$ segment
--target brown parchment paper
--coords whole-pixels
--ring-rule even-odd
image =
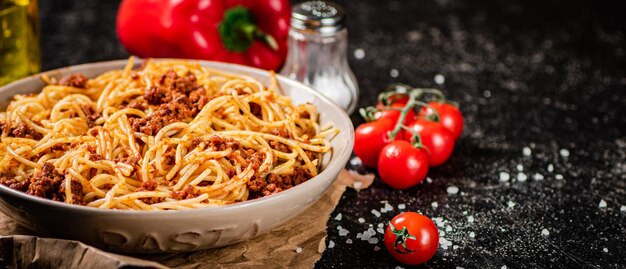
[[[337,180],[321,198],[309,209],[283,226],[248,241],[220,248],[194,252],[159,255],[145,255],[130,257],[109,253],[76,241],[36,237],[32,232],[20,226],[7,216],[0,213],[0,265],[22,268],[121,268],[125,267],[154,268],[262,268],[312,268],[325,249],[326,223],[347,186],[353,187],[355,182],[365,182],[356,184],[360,187],[368,187],[373,178],[360,176],[352,171],[343,170]]]
[[[2,252],[2,261],[5,267],[14,268],[121,268],[125,267],[146,268],[168,268],[155,262],[110,253],[97,249],[76,241],[45,238],[27,235],[0,236],[0,249]]]

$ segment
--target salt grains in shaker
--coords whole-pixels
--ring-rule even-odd
[[[357,103],[359,92],[358,86],[353,73],[348,65],[347,56],[347,44],[348,32],[344,25],[345,15],[343,8],[335,3],[320,1],[308,1],[294,5],[292,11],[291,28],[289,34],[289,51],[285,65],[280,73],[285,76],[299,81],[310,86],[330,99],[345,110],[349,114],[354,111]]]

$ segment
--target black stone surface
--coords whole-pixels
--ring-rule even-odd
[[[435,257],[423,268],[609,268],[626,268],[626,45],[624,33],[626,26],[625,5],[616,1],[448,1],[338,1],[347,7],[350,36],[349,59],[361,87],[359,106],[373,105],[378,92],[392,82],[402,82],[418,86],[441,87],[451,99],[459,102],[466,119],[465,133],[457,142],[454,154],[446,164],[429,170],[430,181],[404,191],[393,190],[377,181],[369,189],[359,192],[348,189],[328,222],[328,244],[331,239],[335,247],[326,250],[316,266],[320,268],[381,268],[408,267],[394,262],[383,247],[381,233],[375,236],[382,241],[374,245],[356,238],[357,233],[365,231],[369,224],[385,223],[400,211],[397,204],[406,204],[406,210],[417,211],[437,220],[451,245],[445,249],[441,246]],[[115,37],[114,19],[118,2],[105,0],[95,1],[42,0],[41,4],[43,66],[44,70],[80,63],[123,58],[128,56]],[[395,209],[376,218],[370,211],[382,207],[387,200]],[[433,78],[439,74],[445,78],[445,83],[437,86]],[[458,194],[447,194],[449,186],[458,186]],[[348,236],[339,236],[338,225],[349,231]],[[359,48],[365,53],[362,59],[355,58],[354,53]],[[509,181],[501,181],[501,172],[511,175]],[[357,115],[351,115],[355,125],[362,122]],[[525,147],[531,150],[530,157],[522,154]],[[341,212],[341,220],[334,219]]]

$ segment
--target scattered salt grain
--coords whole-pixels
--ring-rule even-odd
[[[530,156],[532,153],[531,149],[528,147],[524,147],[522,151],[524,156]]]
[[[447,238],[441,237],[439,239],[440,247],[441,245],[442,249],[446,249],[454,244],[453,243],[453,242],[446,239]]]
[[[621,213],[622,212],[626,212],[626,205],[622,205],[620,208]]]
[[[358,157],[355,156],[355,157],[350,160],[350,164],[354,166],[357,166],[362,164],[362,160]]]
[[[380,251],[381,248],[379,246],[375,246],[374,249],[374,251]]]
[[[396,69],[391,69],[390,71],[390,75],[393,79],[394,78],[398,77],[399,73],[400,72]]]
[[[380,217],[381,213],[378,211],[374,209],[373,210],[372,208],[371,213],[377,217]]]
[[[602,199],[599,203],[599,208],[606,208],[607,206],[607,205],[606,201]]]
[[[363,183],[359,181],[357,181],[353,183],[353,188],[358,189],[360,189],[361,188]]]
[[[474,217],[472,216],[468,216],[467,220],[469,223],[473,223],[474,221]]]
[[[505,172],[500,172],[499,176],[499,180],[502,181],[509,181],[510,177],[509,173]]]
[[[521,182],[522,182],[526,181],[528,177],[527,176],[527,175],[521,172],[517,174],[517,180]]]
[[[426,178],[427,183],[432,183],[432,179],[429,177]]]
[[[300,253],[304,250],[300,247],[297,247],[295,250],[296,253]]]
[[[483,93],[483,96],[486,98],[490,98],[492,94],[489,90],[485,90]]]
[[[364,232],[360,238],[361,240],[366,241],[373,237],[372,236],[376,234],[376,232],[371,228],[368,229],[368,230]]]
[[[509,208],[513,208],[516,204],[516,203],[512,201],[508,201],[507,205],[508,205]]]
[[[459,189],[459,188],[455,186],[451,186],[447,188],[447,192],[448,194],[452,194],[453,195],[458,193]]]
[[[369,244],[377,244],[379,241],[380,240],[376,237],[371,237],[368,241]]]
[[[437,208],[438,207],[438,203],[436,202],[432,202],[431,205],[433,208]]]
[[[353,243],[352,239],[347,239],[346,242],[348,244],[352,244]]]
[[[357,59],[363,59],[365,57],[365,53],[363,49],[362,49],[359,48],[354,51],[354,57]]]
[[[456,269],[465,269],[463,267],[457,266],[456,265]]]
[[[357,233],[356,237],[357,239],[361,239],[362,237],[362,233],[358,232],[360,233]]]
[[[377,227],[379,228],[383,228],[384,226],[384,224],[382,223],[378,223]]]
[[[398,204],[398,209],[403,210],[407,207],[406,206],[405,204]]]
[[[521,172],[522,170],[523,172],[524,168],[522,164],[517,164],[516,167],[517,170]]]
[[[335,244],[334,241],[330,240],[329,239],[328,248],[330,249],[334,248]]]
[[[438,217],[434,217],[436,218],[432,218],[432,219],[438,227],[442,227],[444,226],[444,222],[446,222],[442,219],[444,218]]]
[[[544,236],[548,236],[550,234],[549,229],[548,231],[545,227],[543,230],[542,228],[541,234]]]
[[[539,180],[543,180],[544,178],[544,176],[542,174],[536,173],[533,175],[533,179],[539,181]]]
[[[397,266],[393,269],[404,269],[404,268],[400,266]]]
[[[393,206],[392,206],[387,202],[385,201],[384,207],[380,209],[381,213],[385,213],[393,210]]]
[[[445,231],[449,232],[452,231],[452,227],[448,225],[447,227],[446,225]]]
[[[455,250],[459,248],[459,246],[458,245],[454,245],[453,248],[453,250]]]
[[[603,248],[603,251],[606,253],[608,253],[608,248]]]
[[[445,82],[445,78],[444,76],[440,74],[436,74],[434,78],[435,83],[440,85],[444,83]]]
[[[555,177],[555,179],[559,180],[563,180],[563,175],[561,174],[556,174]]]
[[[340,213],[338,213],[334,219],[338,221],[341,221],[342,219],[342,214]]]
[[[383,228],[377,228],[376,231],[381,234],[384,234],[385,232]]]
[[[358,221],[360,223],[364,223],[365,221],[365,219],[363,218],[359,218]]]
[[[342,226],[339,225],[335,228],[338,230],[342,230],[343,229]]]
[[[475,238],[475,232],[470,232],[469,237],[471,238]]]
[[[508,266],[504,265],[500,268],[503,269],[507,269],[507,267]]]
[[[549,164],[547,168],[548,173],[549,172],[553,172],[554,171],[554,167],[553,164]]]
[[[570,153],[569,150],[565,149],[561,149],[559,152],[561,156],[565,158],[568,157],[569,157]]]
[[[349,232],[348,230],[344,229],[340,230],[339,230],[338,234],[340,235],[338,236],[346,236]]]

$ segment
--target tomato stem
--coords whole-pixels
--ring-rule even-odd
[[[380,111],[380,110],[372,106],[370,106],[363,108],[359,109],[359,112],[360,114],[364,119],[367,122],[375,121],[376,119],[376,113]]]
[[[378,100],[382,105],[386,107],[391,105],[396,101],[395,99],[399,97],[403,97],[408,95],[405,93],[400,93],[394,90],[388,90],[383,92],[378,95]]]
[[[445,102],[446,98],[442,91],[439,90],[434,88],[424,88],[420,89],[424,93],[428,93],[433,94],[437,96],[436,101],[441,102]]]
[[[412,110],[415,105],[418,104],[417,97],[418,99],[421,94],[421,90],[417,89],[413,90],[409,93],[409,99],[408,101],[401,111],[401,113],[397,123],[393,130],[392,130],[389,135],[389,139],[393,141],[402,128],[404,122],[409,111]]]
[[[427,107],[429,114],[425,116],[428,120],[436,122],[440,122],[440,117],[439,112],[436,111],[433,107],[426,103],[420,102],[422,106]]]
[[[393,225],[390,221],[388,225],[391,229],[393,234],[396,235],[396,239],[394,243],[394,248],[398,253],[405,254],[409,253],[414,252],[414,250],[408,249],[406,243],[407,239],[410,239],[415,240],[416,238],[415,236],[409,233],[408,229],[404,226],[403,225],[402,230],[397,230]],[[404,250],[398,248],[398,244],[402,246]]]
[[[412,138],[410,141],[413,146],[418,149],[424,149],[428,151],[430,155],[430,152],[427,147],[425,147],[422,143],[420,134],[409,128],[403,125],[402,128],[403,129],[407,131],[412,134]]]
[[[439,114],[436,110],[426,103],[418,100],[424,93],[433,94],[437,96],[436,100],[440,102],[445,102],[445,95],[440,90],[432,88],[414,88],[405,84],[393,84],[389,86],[387,91],[385,91],[378,95],[379,102],[387,109],[398,109],[390,107],[398,96],[402,97],[407,96],[409,97],[407,102],[404,107],[400,109],[401,113],[397,122],[393,130],[389,134],[389,139],[394,140],[403,127],[403,124],[409,112],[417,105],[428,108],[430,113],[426,118],[432,121],[439,122],[440,118]],[[375,120],[374,113],[366,110],[360,112],[367,121],[371,120]],[[422,146],[420,137],[412,131],[413,137],[418,137],[418,143],[416,146]],[[408,93],[400,92],[397,89],[401,87],[408,91]]]

